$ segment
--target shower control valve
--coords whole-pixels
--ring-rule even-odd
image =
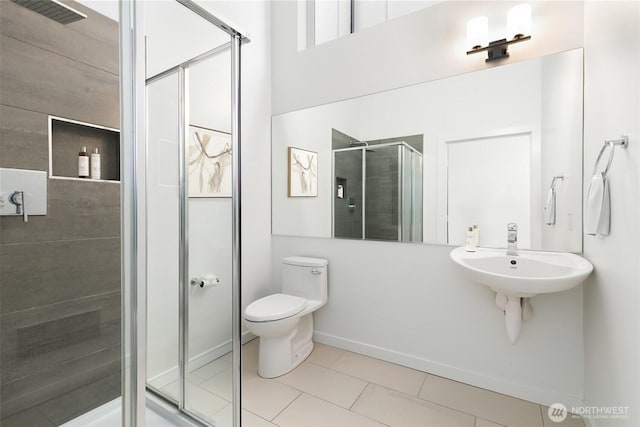
[[[24,191],[15,191],[9,196],[9,201],[16,206],[16,214],[23,216],[23,220],[25,223],[28,222],[28,217],[25,202]]]

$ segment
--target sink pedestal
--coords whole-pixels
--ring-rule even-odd
[[[500,293],[496,293],[496,305],[505,312],[505,322],[506,330],[509,340],[513,345],[517,341],[521,328],[522,321],[528,320],[532,317],[533,313],[529,298],[525,297],[509,296]]]

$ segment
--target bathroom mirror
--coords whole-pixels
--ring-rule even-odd
[[[507,223],[517,223],[519,248],[582,252],[582,156],[583,50],[576,49],[546,56],[274,116],[272,121],[272,231],[274,235],[416,242],[458,246],[464,244],[467,227],[476,223],[480,228],[480,245],[486,247],[506,247]],[[312,165],[303,173],[289,165],[288,147],[318,154]],[[292,181],[307,179],[314,193],[305,197],[292,197],[288,191]]]

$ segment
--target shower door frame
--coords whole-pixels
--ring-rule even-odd
[[[121,264],[122,302],[122,426],[127,427],[145,426],[146,380],[146,174],[147,170],[146,129],[146,92],[144,22],[141,2],[133,0],[120,1],[120,29],[121,169],[121,209],[122,253]],[[174,0],[178,3],[230,35],[231,73],[231,130],[232,168],[232,341],[233,426],[239,427],[241,422],[241,306],[241,208],[240,63],[241,45],[249,41],[247,36],[190,0]],[[188,194],[186,187],[186,169],[182,163],[180,170],[180,327],[179,351],[180,387],[178,409],[198,421],[198,416],[185,409],[185,391],[187,338],[188,286],[186,259],[188,255],[186,230]],[[185,89],[189,74],[184,63],[160,74],[178,71],[181,84],[179,121],[182,125],[179,136],[180,161],[184,163],[184,149],[186,142],[187,97]]]

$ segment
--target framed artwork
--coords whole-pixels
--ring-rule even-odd
[[[318,197],[318,179],[317,175],[318,167],[318,153],[294,147],[288,147],[288,197]]]
[[[231,171],[232,162],[231,137],[229,133],[191,125],[189,131],[187,149],[188,175],[189,197],[231,197],[232,186]]]

